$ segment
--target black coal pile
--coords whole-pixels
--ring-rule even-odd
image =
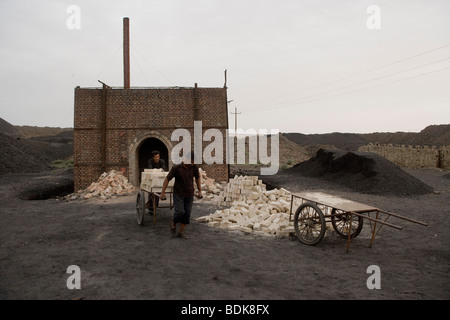
[[[11,173],[31,173],[52,170],[51,164],[54,160],[65,159],[73,155],[73,131],[71,132],[62,132],[54,136],[42,137],[25,138],[8,133],[0,132],[0,174]]]
[[[19,191],[18,198],[25,200],[43,200],[53,198],[63,197],[74,192],[73,175],[73,171],[72,167],[67,169],[61,169],[34,174],[27,174],[28,179],[25,184],[21,186],[21,190]]]
[[[289,176],[295,179],[299,176],[311,177],[341,185],[359,192],[372,194],[402,196],[426,194],[433,192],[433,188],[412,176],[393,163],[382,157],[374,153],[362,152],[351,152],[335,149],[319,149],[314,157],[280,173],[282,176]]]
[[[38,172],[50,170],[51,168],[50,164],[53,159],[43,152],[42,149],[26,139],[15,138],[3,133],[0,133],[0,174],[9,173],[19,173]]]

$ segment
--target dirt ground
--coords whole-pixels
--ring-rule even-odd
[[[345,252],[346,242],[330,230],[318,246],[307,246],[296,240],[235,232],[215,228],[196,222],[194,218],[214,212],[216,207],[202,200],[195,202],[191,224],[186,229],[189,239],[172,238],[169,234],[170,209],[159,209],[156,226],[152,224],[151,216],[146,214],[144,226],[139,226],[136,221],[135,195],[105,201],[97,199],[67,202],[60,199],[34,200],[20,200],[19,195],[27,185],[44,181],[49,174],[9,174],[0,176],[0,299],[72,300],[139,299],[170,300],[178,299],[211,300],[314,300],[318,299],[399,300],[409,299],[446,300],[450,298],[450,182],[448,172],[436,169],[408,170],[408,172],[433,187],[435,192],[427,195],[399,197],[363,194],[312,178],[277,181],[276,177],[266,179],[293,192],[307,190],[325,192],[368,204],[392,212],[429,223],[426,227],[395,219],[388,220],[404,227],[401,231],[384,226],[375,239],[373,248],[369,248],[369,224],[365,225],[360,235],[352,241],[349,254]],[[72,275],[66,272],[70,265],[76,265],[81,269],[80,289],[68,289],[67,280]],[[380,267],[380,289],[367,289],[367,279],[372,275],[366,271],[371,264]]]

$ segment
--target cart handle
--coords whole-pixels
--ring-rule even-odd
[[[153,193],[153,194],[162,200],[166,200],[166,197],[161,197],[161,195],[157,193]],[[204,197],[202,196],[199,197],[198,195],[194,195],[199,199],[201,199]]]
[[[152,194],[157,197],[161,199],[162,200],[166,200],[166,197],[161,197],[161,195],[155,192],[152,193]]]
[[[365,215],[350,211],[347,213],[351,214],[367,219],[375,222],[395,228],[399,230],[402,230],[402,227],[389,223],[388,222],[373,218],[369,217]]]

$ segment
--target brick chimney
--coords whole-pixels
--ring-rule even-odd
[[[127,17],[123,18],[123,48],[124,70],[124,89],[129,89],[130,87],[130,61],[129,40],[129,19],[130,18]]]

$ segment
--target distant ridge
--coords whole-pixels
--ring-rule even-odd
[[[24,127],[15,126],[0,118],[0,174],[9,173],[22,173],[47,171],[52,169],[51,164],[54,160],[60,160],[67,159],[73,155],[73,129],[52,128],[46,127],[42,128],[38,127],[22,126]]]
[[[13,125],[0,117],[0,132],[15,138],[27,138],[36,137],[53,136],[58,134],[62,132],[73,132],[73,128],[48,127],[26,126],[19,126]]]
[[[13,125],[1,118],[0,119],[0,133],[2,133],[6,135],[14,138],[18,138],[23,137],[23,135],[21,131],[19,130]]]
[[[356,151],[358,147],[371,143],[390,144],[419,145],[438,146],[450,145],[450,124],[443,124],[439,125],[432,125],[428,126],[419,132],[397,132],[393,133],[385,132],[380,132],[363,134],[351,133],[343,133],[313,134],[289,133],[282,133],[286,138],[302,146],[322,145],[333,146],[339,149],[350,151]]]
[[[63,132],[73,132],[73,128],[48,127],[26,126],[13,126],[19,131],[20,131],[25,138],[39,137],[54,136],[59,134]]]
[[[46,169],[53,160],[66,159],[73,155],[73,128],[66,128],[23,126],[15,126],[0,118],[0,136],[1,140],[0,147],[0,173],[11,172],[34,172]],[[357,151],[358,147],[369,143],[392,144],[440,146],[450,145],[450,124],[429,125],[419,132],[371,133],[366,134],[346,133],[309,134],[295,133],[282,133],[280,139],[280,164],[289,165],[304,161],[315,156],[318,149],[323,148],[327,149],[335,148],[347,151]]]

